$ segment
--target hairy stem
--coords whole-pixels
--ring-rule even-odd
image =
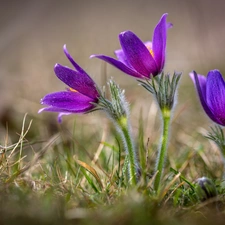
[[[225,147],[224,144],[220,146],[219,147],[221,151],[221,154],[223,162],[223,170],[222,179],[225,180],[225,153],[224,155],[225,151]]]
[[[161,145],[158,152],[158,156],[157,158],[156,165],[155,169],[157,173],[154,183],[154,188],[156,192],[158,192],[160,188],[160,183],[163,172],[164,164],[167,153],[167,145],[169,137],[169,130],[171,114],[170,110],[166,108],[165,108],[161,110],[162,114],[163,124],[163,129],[162,136]]]
[[[127,155],[128,153],[129,163],[129,180],[131,185],[136,185],[138,180],[137,173],[137,166],[138,166],[137,162],[136,153],[132,137],[131,136],[128,121],[129,120],[125,117],[123,117],[119,119],[118,123],[120,131],[120,132],[126,152]]]

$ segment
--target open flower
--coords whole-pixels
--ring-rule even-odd
[[[71,69],[65,66],[58,64],[55,65],[54,70],[57,77],[62,81],[70,87],[64,91],[56,92],[48,94],[43,98],[41,100],[41,104],[48,105],[48,107],[43,108],[39,110],[39,113],[45,111],[57,112],[59,113],[58,117],[58,121],[61,122],[61,115],[68,115],[72,113],[83,113],[87,112],[95,107],[94,103],[98,103],[98,97],[100,96],[95,83],[90,77],[73,59],[68,52],[64,44],[64,52],[67,57],[76,70]]]
[[[194,83],[196,88],[203,108],[208,116],[217,124],[225,126],[225,83],[223,78],[219,70],[211,70],[210,72],[209,70],[207,77],[206,77],[202,75],[198,74],[194,71],[190,75]]]
[[[156,26],[154,30],[153,35],[152,42],[149,41],[144,43],[131,31],[125,31],[119,34],[119,38],[122,49],[114,51],[117,59],[108,56],[102,55],[91,55],[90,58],[95,57],[103,60],[111,64],[127,74],[139,78],[150,78],[151,75],[155,76],[161,73],[164,67],[165,62],[166,48],[167,33],[167,29],[173,25],[171,23],[167,23],[166,20],[167,14],[163,14],[160,20]]]

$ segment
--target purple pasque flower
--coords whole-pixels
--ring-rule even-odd
[[[207,115],[216,123],[220,125],[225,126],[225,82],[219,70],[211,70],[210,72],[209,70],[207,77],[206,77],[202,75],[198,74],[194,71],[190,75],[194,83],[198,93],[201,104]]]
[[[151,75],[155,76],[161,73],[164,67],[165,61],[166,50],[167,30],[168,28],[172,27],[172,24],[166,22],[167,14],[163,14],[161,18],[155,28],[153,34],[152,42],[149,41],[144,43],[131,31],[125,31],[119,34],[119,38],[122,49],[114,51],[117,59],[108,56],[102,55],[91,55],[90,58],[95,57],[103,60],[109,63],[122,71],[127,74],[137,78],[150,78]]]
[[[69,86],[65,91],[56,92],[48,94],[41,99],[41,104],[48,105],[48,106],[39,110],[39,113],[45,111],[57,112],[59,113],[58,117],[58,121],[61,122],[62,115],[68,115],[74,113],[83,113],[87,112],[95,107],[93,103],[97,103],[100,95],[98,91],[95,83],[90,77],[73,59],[68,52],[64,44],[64,52],[66,56],[74,67],[75,70],[69,68],[65,66],[58,64],[55,65],[54,70],[57,77],[63,82]]]

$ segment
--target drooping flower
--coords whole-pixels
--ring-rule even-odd
[[[95,83],[90,77],[73,59],[68,52],[64,44],[64,52],[66,56],[73,66],[74,66],[75,70],[69,68],[65,66],[58,64],[55,65],[54,70],[57,77],[68,86],[67,90],[48,94],[41,99],[41,104],[47,105],[47,107],[40,109],[38,113],[45,111],[57,112],[59,113],[58,117],[58,121],[61,122],[61,117],[64,115],[68,115],[74,113],[85,113],[94,108],[96,106],[91,103],[97,103],[100,95],[97,88]]]
[[[103,60],[112,65],[116,67],[125,73],[134,77],[139,78],[150,78],[151,75],[155,76],[161,73],[164,67],[165,63],[166,48],[167,34],[167,29],[173,26],[172,24],[166,22],[167,14],[163,14],[160,20],[156,26],[154,30],[153,35],[152,42],[149,41],[144,43],[131,31],[125,31],[119,34],[119,38],[122,49],[114,51],[117,59],[108,56],[102,55],[91,55],[90,58],[95,57]]]
[[[209,70],[207,77],[206,77],[202,75],[198,74],[194,71],[190,75],[194,83],[198,93],[200,101],[204,110],[209,117],[217,124],[225,126],[225,82],[219,70],[211,70],[210,72]]]

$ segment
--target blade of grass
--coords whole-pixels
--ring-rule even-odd
[[[103,185],[100,179],[100,178],[97,173],[95,169],[86,163],[77,159],[75,159],[76,163],[77,163],[82,167],[92,174],[98,183],[102,190],[103,186]]]

